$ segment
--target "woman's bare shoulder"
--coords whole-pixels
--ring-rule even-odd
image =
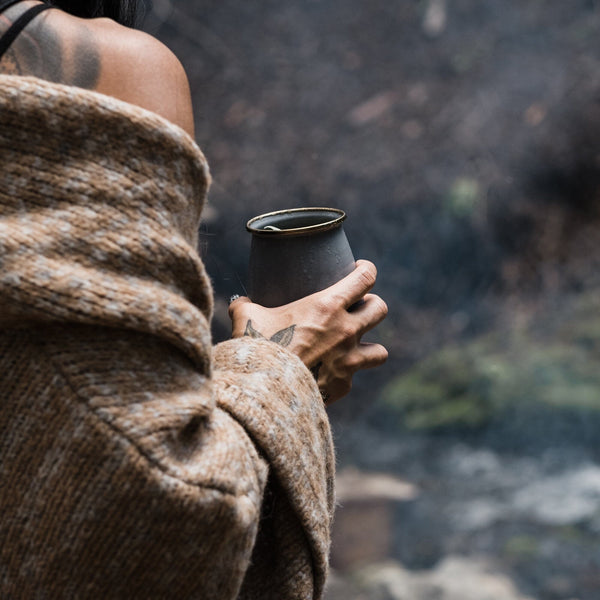
[[[107,19],[94,19],[85,24],[89,27],[96,44],[100,59],[100,68],[98,80],[94,87],[97,91],[110,95],[155,112],[177,124],[192,135],[194,127],[192,105],[188,80],[184,68],[173,52],[158,40],[143,32],[127,28]]]
[[[0,64],[0,72],[37,76],[52,81],[94,90],[137,105],[157,113],[178,125],[193,136],[193,112],[187,76],[180,62],[164,44],[146,33],[128,28],[108,19],[80,19],[60,10],[48,10],[38,17],[21,33]],[[6,23],[0,22],[0,33],[31,2],[24,2],[22,8],[14,7]]]

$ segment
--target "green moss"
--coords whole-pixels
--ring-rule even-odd
[[[473,178],[462,177],[455,180],[450,189],[447,200],[447,205],[452,214],[459,217],[466,217],[471,215],[474,211],[480,199],[480,189],[478,181]]]
[[[400,416],[403,425],[410,429],[423,430],[457,426],[480,427],[493,420],[518,411],[531,413],[556,409],[600,412],[600,372],[596,355],[580,345],[564,342],[558,338],[548,341],[542,339],[534,340],[521,332],[513,332],[502,335],[488,335],[465,344],[444,348],[416,365],[408,372],[392,380],[383,391],[383,403]]]
[[[525,535],[512,536],[505,544],[503,550],[505,556],[509,559],[515,561],[529,560],[535,558],[539,552],[539,544],[535,537]]]
[[[484,423],[493,411],[490,401],[491,397],[489,391],[493,388],[495,379],[502,377],[501,370],[490,364],[481,364],[477,345],[470,348],[448,348],[441,351],[416,367],[405,375],[395,379],[384,389],[384,401],[388,406],[403,414],[404,425],[412,429],[425,429],[456,425],[478,426]]]
[[[568,543],[572,543],[581,544],[589,541],[589,533],[575,526],[563,526],[558,528],[556,532],[559,539],[564,542]]]

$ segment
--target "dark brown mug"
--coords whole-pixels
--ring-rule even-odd
[[[355,260],[342,225],[347,215],[341,210],[333,208],[312,207],[283,210],[260,215],[248,221],[246,228],[252,235],[249,265],[249,296],[252,301],[266,307],[280,306],[324,289],[350,273],[355,267]]]

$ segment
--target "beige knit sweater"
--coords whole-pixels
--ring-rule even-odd
[[[311,374],[296,357],[272,342],[242,338],[211,347],[210,328],[212,289],[195,249],[198,222],[209,182],[206,160],[192,140],[180,129],[150,112],[96,93],[27,78],[0,75],[0,598],[181,599],[320,599],[326,575],[330,525],[333,508],[333,453],[327,417]]]

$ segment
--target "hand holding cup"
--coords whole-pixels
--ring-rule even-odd
[[[383,300],[370,292],[376,280],[376,267],[368,261],[355,261],[349,244],[342,227],[346,215],[338,209],[321,208],[284,210],[259,216],[248,222],[247,228],[253,235],[250,262],[249,285],[251,298],[240,298],[231,302],[229,312],[233,325],[233,338],[245,335],[269,339],[288,347],[313,371],[325,401],[331,403],[347,394],[351,388],[353,374],[359,370],[378,366],[387,360],[387,350],[381,345],[362,342],[362,336],[385,318],[388,308]]]
[[[361,260],[356,262],[356,268],[348,275],[330,287],[282,306],[269,308],[251,302],[249,298],[242,297],[230,303],[229,312],[233,325],[232,337],[248,335],[277,341],[299,356],[306,366],[318,372],[318,385],[327,403],[331,403],[347,394],[352,387],[352,377],[358,370],[380,366],[387,358],[387,350],[381,345],[362,342],[361,337],[383,320],[387,313],[387,306],[379,296],[369,293],[376,281],[376,268],[371,262]],[[352,311],[347,310],[361,300],[365,300]]]

